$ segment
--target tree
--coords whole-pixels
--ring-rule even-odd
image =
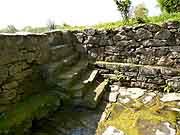
[[[141,18],[149,16],[148,15],[148,10],[145,5],[144,3],[140,3],[142,4],[138,4],[135,8],[134,14],[136,18],[140,18],[139,17]]]
[[[56,29],[55,21],[50,19],[47,21],[47,26],[49,31]]]
[[[14,25],[8,25],[7,28],[7,32],[10,33],[15,33],[19,31],[15,28],[15,26]]]
[[[116,4],[119,11],[120,11],[121,15],[124,20],[128,20],[130,11],[131,4],[131,0],[114,0]]]
[[[157,0],[157,2],[158,2],[160,7],[163,12],[165,11],[169,13],[180,12],[180,0]]]
[[[33,32],[33,28],[30,26],[25,26],[22,30],[22,31],[27,32]]]

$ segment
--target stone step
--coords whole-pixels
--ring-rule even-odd
[[[89,69],[88,68],[89,72],[88,70],[87,72],[82,75],[84,76],[80,76],[82,77],[75,82],[74,83],[72,86],[72,87],[69,88],[74,95],[72,96],[79,97],[81,98],[83,95],[83,93],[86,88],[92,86],[90,85],[94,85],[91,83],[94,83],[94,80],[88,81],[90,77],[91,77],[94,70],[93,71]]]
[[[76,78],[83,73],[84,73],[85,69],[86,71],[88,67],[88,62],[85,60],[79,60],[79,62],[68,70],[67,72],[61,73],[57,77],[58,80],[73,80],[73,78],[74,78],[78,79]]]
[[[73,54],[74,52],[75,54],[75,50],[72,46],[68,45],[57,45],[59,46],[54,46],[50,48],[51,57],[51,61],[58,61],[62,59],[67,57],[68,56]]]
[[[90,108],[96,108],[101,99],[103,95],[106,90],[107,84],[108,86],[109,81],[110,80],[106,79],[104,81],[99,84],[95,84],[89,87],[91,88],[87,89],[86,93],[83,99],[84,101],[84,106]]]
[[[55,75],[60,73],[66,71],[71,68],[72,65],[76,64],[80,56],[78,56],[80,55],[76,53],[72,55],[70,55],[70,56],[63,59],[58,62],[54,62],[47,64],[42,67],[43,72],[45,77],[48,81],[53,80]]]
[[[131,87],[139,87],[147,89],[164,89],[165,87],[172,90],[178,91],[180,88],[180,82],[179,84],[180,76],[180,70],[176,68],[171,68],[159,66],[140,65],[136,64],[122,63],[114,63],[101,61],[97,61],[95,64],[97,68],[102,69],[102,75],[106,78],[111,78],[114,80],[124,82],[122,81],[126,81],[127,82],[123,85],[127,85]],[[106,69],[105,71],[103,70]]]
[[[16,135],[23,134],[24,131],[28,131],[29,128],[31,128],[32,122],[35,118],[37,120],[45,117],[51,112],[55,111],[60,105],[60,101],[59,97],[54,94],[48,93],[43,93],[45,94],[40,94],[29,97],[23,100],[22,102],[18,103],[7,112],[1,115],[0,120],[0,134],[7,135],[11,134]]]

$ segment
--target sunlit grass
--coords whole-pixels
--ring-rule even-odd
[[[60,25],[56,25],[56,30],[68,30],[72,31],[77,30],[82,30],[90,28],[101,29],[114,29],[127,25],[127,26],[131,26],[138,25],[138,23],[136,19],[134,18],[132,18],[128,20],[130,21],[122,21],[122,20],[115,22],[102,23],[90,26],[73,26],[66,24]],[[151,17],[143,18],[144,19],[146,23],[151,23],[160,24],[169,20],[175,20],[180,21],[180,12],[178,13],[170,13],[172,14],[165,13],[159,16],[155,16]],[[34,27],[29,26],[28,29],[25,29],[25,28],[19,31],[29,32],[36,33],[48,32],[48,27]],[[0,32],[7,32],[7,29],[5,28],[1,29],[0,28]]]

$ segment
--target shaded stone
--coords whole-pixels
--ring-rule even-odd
[[[155,24],[146,24],[145,23],[144,28],[151,32],[156,32],[160,31],[161,27],[159,25]]]
[[[175,29],[180,28],[180,22],[176,21],[170,21],[163,23],[163,25],[162,26],[167,29]]]
[[[136,31],[136,35],[135,36],[136,40],[141,41],[147,39],[154,37],[153,36],[151,32],[145,29],[141,28]]]
[[[5,80],[7,79],[8,75],[8,68],[4,66],[0,66],[0,84]]]
[[[154,37],[156,39],[165,40],[170,38],[171,34],[171,32],[169,30],[165,29],[163,30],[162,30],[156,33]]]
[[[167,46],[167,41],[165,40],[151,39],[143,41],[143,43],[142,43],[144,47],[160,47]]]
[[[92,36],[96,34],[96,30],[94,29],[85,29],[85,34],[89,35],[87,36]]]

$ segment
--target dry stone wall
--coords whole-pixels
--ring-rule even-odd
[[[137,85],[145,87],[147,83],[152,85],[146,87],[151,89],[156,85],[155,89],[159,88],[159,84],[162,86],[167,85],[168,81],[178,89],[179,87],[179,71],[169,70],[168,67],[178,69],[180,65],[180,23],[176,21],[172,22],[168,22],[162,25],[150,24],[146,24],[139,26],[127,26],[112,30],[103,30],[87,29],[83,31],[55,31],[42,34],[15,35],[1,34],[0,37],[0,57],[1,55],[0,64],[0,106],[5,106],[10,103],[15,103],[26,95],[31,95],[40,91],[44,91],[46,87],[41,75],[42,73],[41,66],[47,65],[50,63],[61,60],[68,55],[72,55],[73,53],[78,52],[82,55],[87,55],[91,59],[109,62],[130,63],[132,64],[145,65],[167,67],[167,69],[151,68],[145,68],[142,66],[121,66],[124,68],[118,68],[117,70],[129,78],[133,87]],[[108,68],[108,74],[113,73]],[[40,80],[41,82],[35,81]]]
[[[80,32],[75,33],[78,40],[83,46],[88,54],[90,56],[98,60],[102,60],[112,62],[130,63],[148,65],[154,65],[172,67],[179,67],[180,65],[180,22],[167,22],[161,26],[154,24],[146,24],[138,26],[133,27],[124,27],[114,30],[98,30],[90,29]]]
[[[25,96],[32,95],[41,91],[45,91],[46,85],[42,77],[41,66],[48,63],[52,61],[58,60],[59,56],[63,58],[63,51],[70,46],[72,46],[70,37],[67,36],[71,35],[67,32],[62,32],[54,32],[42,34],[29,34],[25,35],[11,34],[0,34],[0,112],[4,110],[8,104],[15,103],[20,100]],[[55,46],[62,46],[64,50],[57,52]]]
[[[167,22],[162,25],[150,24],[146,24],[138,26],[127,26],[113,30],[100,30],[88,29],[82,32],[78,32],[74,33],[76,36],[78,41],[83,47],[90,59],[94,59],[98,61],[105,61],[97,63],[98,68],[100,69],[105,77],[112,77],[114,74],[123,76],[125,78],[123,86],[134,87],[138,87],[151,90],[173,90],[177,91],[180,90],[180,82],[179,84],[180,77],[180,73],[179,69],[180,65],[180,23],[176,21]],[[116,62],[114,63],[107,63],[109,62]]]

